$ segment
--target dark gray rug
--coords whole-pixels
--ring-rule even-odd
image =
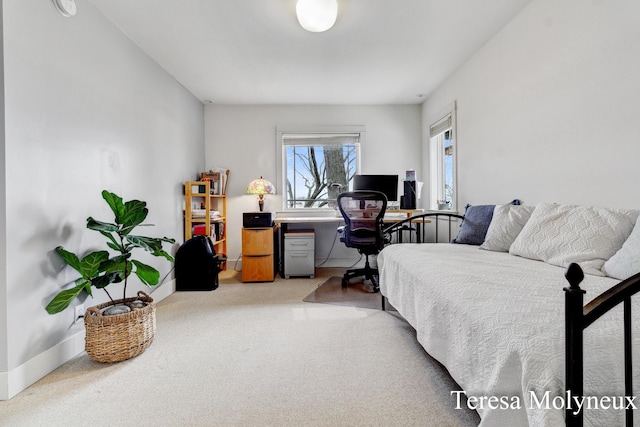
[[[306,302],[321,303],[357,307],[362,308],[381,309],[381,299],[382,297],[380,293],[373,293],[371,285],[361,282],[350,284],[345,289],[341,285],[342,277],[332,277],[320,285],[311,293],[302,300]]]

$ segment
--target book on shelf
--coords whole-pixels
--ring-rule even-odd
[[[204,219],[206,216],[206,210],[204,209],[192,209],[192,218],[195,219]],[[220,211],[215,210],[211,210],[209,218],[212,220],[220,219],[221,215]]]
[[[212,237],[214,241],[221,240],[224,238],[224,227],[223,223],[219,222],[214,222],[216,223],[211,223],[211,233],[210,237]],[[192,226],[192,233],[195,237],[195,235],[206,235],[206,224],[196,224]]]

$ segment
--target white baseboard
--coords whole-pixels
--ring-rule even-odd
[[[0,400],[8,400],[27,388],[51,372],[77,355],[84,350],[84,330],[73,335],[57,345],[39,354],[25,363],[8,372],[0,373]]]
[[[168,282],[163,284],[158,287],[152,288],[150,294],[156,303],[164,299],[169,296],[175,292],[175,278]]]
[[[7,372],[0,372],[0,400],[6,400],[10,399],[79,354],[84,351],[85,339],[84,329],[71,336],[65,340],[51,348],[39,354],[33,358],[14,369]],[[156,289],[153,293],[154,302],[160,301],[175,292],[175,280]]]

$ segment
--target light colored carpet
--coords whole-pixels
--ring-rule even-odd
[[[154,342],[142,355],[127,361],[110,365],[93,362],[83,353],[65,364],[11,400],[0,402],[0,425],[12,426],[375,426],[471,426],[479,423],[476,412],[454,409],[455,400],[449,393],[458,388],[438,363],[429,357],[416,342],[415,333],[397,313],[371,309],[302,302],[303,298],[331,276],[341,274],[339,269],[318,269],[315,279],[281,279],[266,283],[239,283],[239,275],[227,271],[218,290],[207,292],[178,292],[157,304],[157,334]]]

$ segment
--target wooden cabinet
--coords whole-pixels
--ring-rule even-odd
[[[226,200],[226,195],[212,194],[210,181],[189,181],[185,183],[184,236],[185,241],[189,240],[195,235],[204,235],[212,237],[214,243],[216,254],[222,254],[226,255],[227,250],[226,239],[226,215],[227,211]],[[227,269],[224,263],[220,268]]]
[[[276,267],[276,262],[274,246],[275,240],[274,236],[275,232],[275,227],[267,228],[242,228],[242,282],[274,281],[275,277]]]

